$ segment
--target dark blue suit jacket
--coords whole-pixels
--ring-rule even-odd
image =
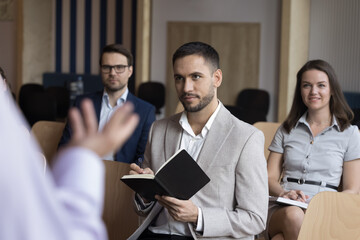
[[[131,137],[128,140],[116,154],[115,160],[121,162],[142,164],[143,158],[150,128],[152,124],[155,120],[155,107],[149,103],[138,98],[129,92],[126,100],[132,102],[134,106],[134,111],[138,114],[140,118],[139,123]],[[100,116],[103,91],[81,95],[75,99],[74,106],[78,108],[80,107],[80,103],[83,99],[88,98],[92,100],[96,113],[97,118],[99,123]],[[59,143],[59,147],[65,144],[70,141],[71,135],[72,133],[70,125],[67,123],[66,125]]]

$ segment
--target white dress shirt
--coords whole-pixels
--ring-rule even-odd
[[[116,106],[112,107],[109,101],[109,96],[106,92],[104,89],[104,91],[102,99],[101,109],[99,123],[99,131],[101,131],[107,122],[108,122],[115,110],[122,106],[125,102],[127,98],[129,90],[127,88],[126,90],[122,96],[118,99],[117,98]],[[114,160],[114,152],[111,152],[102,158],[105,160]]]
[[[0,239],[18,240],[77,239],[107,239],[106,231],[101,217],[102,213],[104,189],[104,170],[102,162],[96,154],[91,151],[81,148],[75,148],[64,150],[57,159],[52,174],[49,169],[45,175],[43,169],[43,161],[40,156],[40,149],[32,137],[26,137],[22,128],[26,124],[12,100],[6,103],[6,95],[0,93],[0,140],[0,235]]]
[[[220,108],[221,103],[220,100],[218,106],[205,125],[202,130],[200,134],[196,135],[195,134],[190,125],[187,118],[187,113],[184,111],[178,123],[183,127],[183,132],[180,143],[179,149],[185,149],[193,158],[196,162],[204,143],[207,135],[210,130],[212,124],[218,113]],[[191,233],[186,223],[179,222],[174,220],[170,215],[166,209],[164,208],[159,215],[156,220],[154,226],[149,226],[149,230],[155,233],[163,234],[167,234],[187,236],[191,236]],[[198,207],[198,220],[194,230],[201,232],[203,231],[203,217],[202,212],[200,207]]]

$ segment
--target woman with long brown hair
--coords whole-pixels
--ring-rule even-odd
[[[334,70],[329,63],[322,60],[313,60],[306,63],[297,74],[297,82],[293,102],[289,115],[277,132],[269,148],[268,169],[269,195],[278,196],[302,202],[307,202],[317,193],[323,191],[337,191],[342,178],[342,192],[358,193],[360,188],[360,135],[358,127],[351,125],[353,114],[343,95]],[[289,240],[297,239],[305,212],[297,206],[281,206],[271,203],[269,209],[267,232],[267,236],[274,240],[283,239]]]

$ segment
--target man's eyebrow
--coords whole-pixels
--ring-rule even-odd
[[[323,83],[323,84],[328,82],[326,81],[321,81],[314,83],[316,84]],[[312,83],[309,81],[303,80],[302,83]]]
[[[200,75],[202,76],[204,74],[201,72],[196,72],[198,71],[194,72],[193,72],[189,74],[189,76]],[[183,75],[176,73],[175,72],[174,77],[185,77]]]
[[[194,72],[189,75],[203,75],[203,73],[201,72]]]

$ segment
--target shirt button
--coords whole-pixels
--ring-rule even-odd
[[[314,142],[315,141],[311,140],[310,144],[313,144]]]

